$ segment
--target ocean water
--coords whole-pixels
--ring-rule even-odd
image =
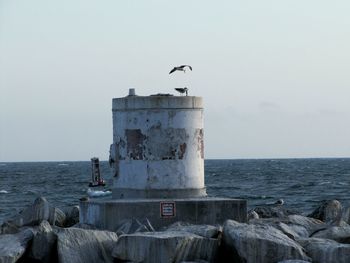
[[[336,199],[346,206],[350,204],[350,158],[337,159],[271,159],[237,160],[205,160],[205,178],[208,196],[214,196],[247,199],[249,209],[259,205],[270,204],[281,198],[284,199],[286,207],[297,210],[305,214],[310,212],[319,205],[322,200]],[[0,223],[5,219],[17,213],[26,206],[33,203],[34,199],[39,196],[45,196],[54,206],[61,207],[78,204],[80,198],[86,195],[90,178],[90,162],[25,162],[23,163],[0,163]],[[107,183],[107,191],[112,184],[111,172],[107,162],[101,162],[101,172]]]

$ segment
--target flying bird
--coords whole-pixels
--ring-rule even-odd
[[[182,66],[175,67],[168,73],[170,74],[176,71],[183,71],[185,74],[186,70],[186,66],[187,67],[192,71],[192,67],[189,65],[180,65]]]
[[[175,90],[182,94],[185,93],[187,97],[188,93],[188,88],[186,87],[182,88],[175,88]]]

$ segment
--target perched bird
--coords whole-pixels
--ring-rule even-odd
[[[175,88],[175,90],[182,94],[185,93],[187,97],[188,93],[188,88],[186,87],[182,88]]]
[[[175,67],[168,73],[170,74],[176,71],[183,71],[185,74],[186,70],[186,66],[187,67],[192,71],[192,67],[189,65],[180,65],[182,66]]]

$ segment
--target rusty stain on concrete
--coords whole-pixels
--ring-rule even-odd
[[[125,129],[125,134],[127,142],[127,150],[128,156],[130,159],[137,160],[143,160],[143,149],[144,149],[143,145],[145,137],[142,133],[140,129]]]
[[[188,140],[188,136],[186,132],[186,129],[182,128],[170,128],[162,129],[158,126],[153,126],[149,129],[147,139],[145,140],[146,148],[148,151],[146,152],[151,154],[147,156],[147,159],[152,160],[169,160],[182,159],[186,150],[185,142]]]
[[[203,129],[198,129],[196,130],[197,144],[197,151],[201,152],[200,153],[201,158],[204,159],[204,134]]]
[[[185,143],[181,144],[180,143],[179,149],[180,147],[179,154],[179,159],[183,159],[184,155],[186,151],[187,144]]]

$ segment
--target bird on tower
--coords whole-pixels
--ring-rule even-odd
[[[182,94],[185,93],[187,97],[188,93],[188,88],[186,87],[182,88],[175,88],[175,90]]]
[[[186,66],[187,67],[192,71],[192,67],[189,65],[180,65],[182,66],[175,67],[168,73],[170,74],[176,71],[183,71],[185,74],[186,70]]]

